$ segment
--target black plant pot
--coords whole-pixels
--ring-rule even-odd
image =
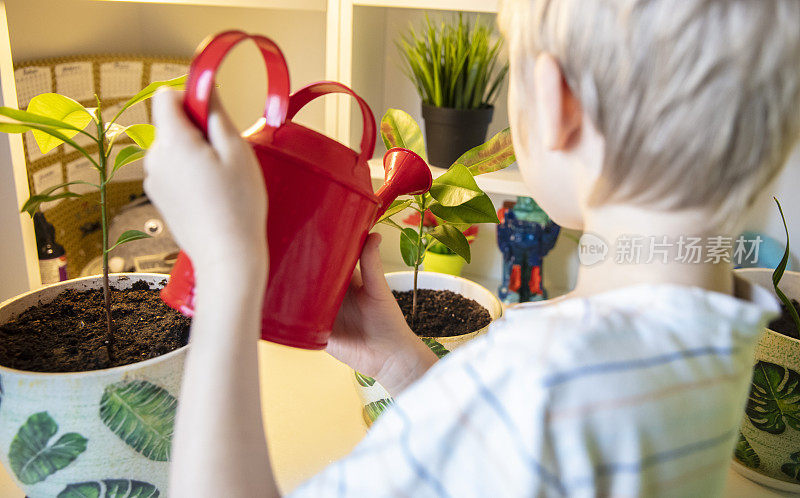
[[[422,112],[425,124],[427,151],[429,163],[439,167],[448,168],[465,152],[481,144],[485,141],[489,123],[491,122],[494,108],[491,106],[484,108],[465,110],[432,106],[422,103]]]

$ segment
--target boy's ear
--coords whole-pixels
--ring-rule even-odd
[[[542,53],[537,58],[534,73],[534,82],[536,105],[545,147],[551,150],[565,151],[571,149],[579,139],[582,126],[582,112],[580,102],[569,87],[558,62],[553,56],[547,53]]]

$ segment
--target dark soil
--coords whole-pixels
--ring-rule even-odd
[[[448,290],[418,289],[417,314],[414,327],[411,320],[413,295],[412,291],[399,292],[393,291],[408,324],[419,337],[451,337],[474,332],[488,325],[491,321],[491,317],[487,309],[475,301]]]
[[[768,326],[771,330],[792,338],[800,339],[797,328],[787,308],[784,304],[781,304],[781,309],[782,313],[780,317],[772,321]],[[795,309],[800,315],[800,303],[796,300],[791,300],[792,303]]]
[[[87,371],[131,364],[160,356],[187,344],[191,320],[170,308],[161,300],[157,289],[151,290],[146,282],[140,281],[127,290],[112,289],[111,296],[115,343],[113,364],[109,364],[106,346],[106,326],[102,289],[85,291],[67,290],[51,302],[31,308],[10,322],[0,325],[0,365],[21,370],[41,372],[68,372]]]

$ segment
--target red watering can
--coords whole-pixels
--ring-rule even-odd
[[[266,63],[268,76],[268,87],[264,116],[244,134],[259,160],[269,196],[267,231],[270,267],[262,314],[262,338],[277,343],[307,349],[325,349],[337,313],[369,230],[398,195],[423,193],[430,188],[432,180],[429,168],[423,159],[407,149],[391,149],[384,158],[385,184],[373,194],[367,161],[372,157],[376,138],[375,120],[369,106],[349,88],[337,82],[322,82],[309,85],[290,96],[288,68],[280,50],[270,38],[229,30],[212,37],[199,48],[190,68],[184,101],[185,111],[194,123],[206,134],[211,91],[215,85],[215,73],[227,52],[239,42],[250,38],[256,43]],[[363,115],[364,127],[360,153],[292,121],[297,112],[313,99],[331,93],[344,93],[356,99]],[[189,258],[181,251],[166,287],[161,292],[162,299],[172,307],[190,316],[194,310],[194,275]]]

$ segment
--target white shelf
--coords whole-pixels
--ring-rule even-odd
[[[441,10],[498,13],[499,0],[353,0],[353,5],[360,6],[369,6],[418,9]]]
[[[172,5],[183,5],[206,6],[275,9],[316,11],[324,12],[326,9],[326,0],[95,0],[93,1],[108,2],[145,3]]]
[[[488,194],[496,194],[514,196],[528,196],[529,193],[523,182],[518,168],[516,163],[503,170],[475,177],[476,181],[481,189]],[[383,180],[385,175],[381,158],[376,158],[369,161],[370,173],[372,179]],[[447,170],[445,169],[431,166],[431,172],[435,179]]]

